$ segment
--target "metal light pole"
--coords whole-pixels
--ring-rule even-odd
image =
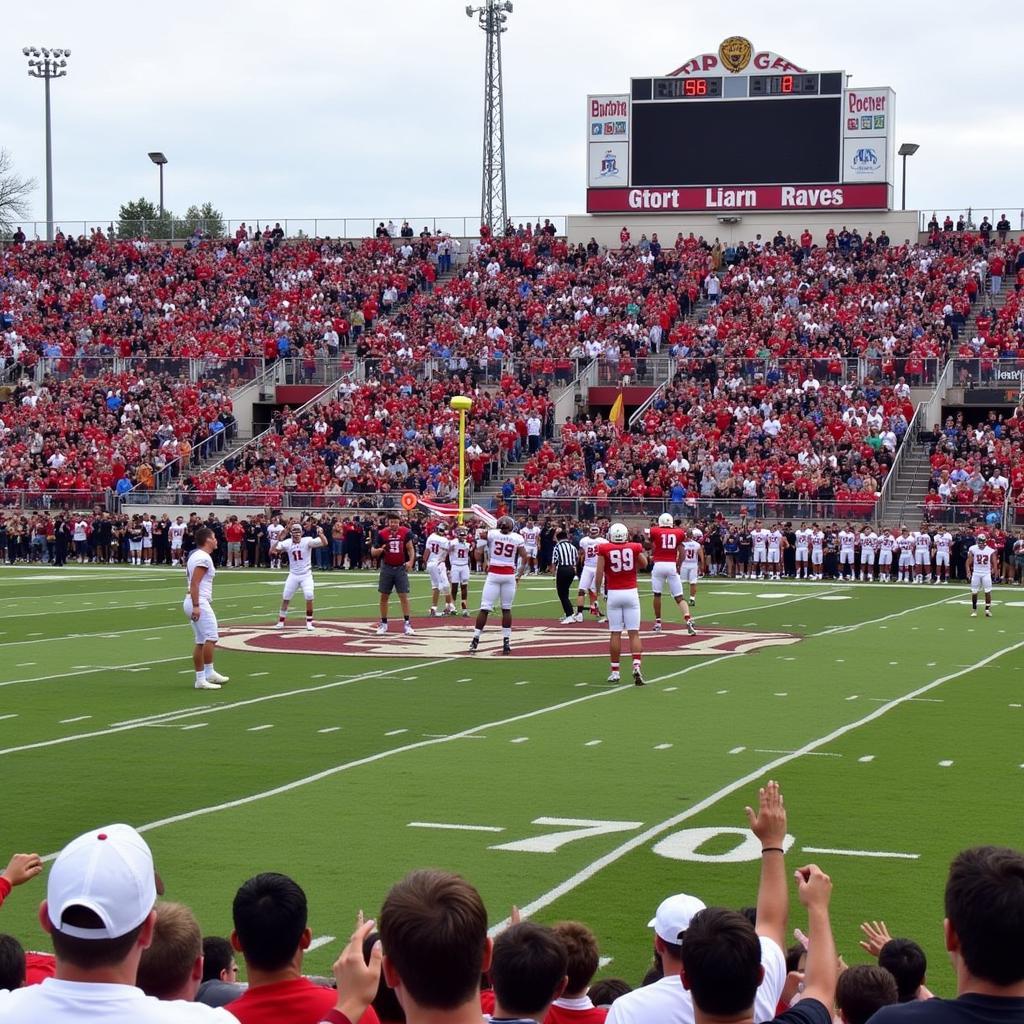
[[[504,232],[507,216],[501,49],[501,34],[507,30],[506,22],[513,9],[512,0],[487,0],[479,7],[465,6],[467,17],[477,17],[479,25],[486,35],[484,93],[484,122],[481,209],[481,223],[489,226],[495,234]]]
[[[46,162],[46,199],[47,241],[53,241],[53,219],[52,164],[50,91],[50,79],[66,76],[67,59],[70,55],[70,49],[58,48],[54,49],[31,47],[23,47],[23,55],[28,58],[29,76],[43,79],[45,91],[45,140]]]
[[[164,184],[163,171],[164,165],[168,163],[167,157],[160,151],[148,153],[150,160],[159,167],[159,215],[162,221],[164,214]]]
[[[898,155],[902,157],[902,194],[901,209],[906,211],[906,162],[908,157],[913,155],[919,150],[919,144],[909,143],[903,143],[898,150]]]

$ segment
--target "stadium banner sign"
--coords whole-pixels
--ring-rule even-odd
[[[867,183],[816,185],[768,185],[739,187],[587,188],[587,213],[682,212],[700,212],[729,213],[745,211],[856,210],[886,210],[889,205],[889,185],[883,182]],[[881,163],[884,174],[885,159]]]
[[[587,96],[587,136],[590,143],[611,142],[626,142],[629,138],[629,97],[625,94],[601,94]]]
[[[750,40],[741,36],[730,36],[720,43],[717,53],[704,53],[691,58],[668,74],[669,77],[703,76],[711,73],[735,75],[748,75],[766,72],[789,73],[802,73],[806,70],[777,53],[767,50],[756,50]]]
[[[893,121],[895,93],[890,87],[866,88],[849,88],[843,91],[843,132],[845,138],[887,138],[890,134]]]
[[[865,182],[884,182],[888,181],[887,138],[845,138],[843,145],[843,162],[842,175],[843,181],[848,183]]]
[[[603,142],[589,144],[588,179],[588,186],[603,188],[626,185],[628,181],[629,150],[627,142]]]

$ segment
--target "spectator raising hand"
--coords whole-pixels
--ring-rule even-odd
[[[41,873],[43,866],[40,856],[36,853],[17,853],[12,856],[7,866],[0,874],[0,906],[13,888],[29,881]]]

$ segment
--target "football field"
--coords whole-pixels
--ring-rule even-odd
[[[513,657],[503,659],[494,615],[480,655],[466,655],[471,619],[429,620],[427,578],[414,579],[415,638],[401,636],[395,601],[389,637],[375,636],[376,576],[367,572],[317,575],[317,632],[306,634],[297,601],[286,633],[271,633],[284,575],[269,571],[221,570],[214,600],[224,639],[215,664],[231,681],[220,691],[194,691],[181,570],[85,567],[0,570],[5,609],[0,628],[0,769],[4,783],[0,857],[17,850],[53,855],[69,838],[92,826],[125,820],[146,832],[170,898],[191,904],[207,933],[228,934],[234,889],[254,872],[277,869],[296,877],[309,896],[314,945],[306,969],[325,974],[359,907],[374,916],[389,885],[411,867],[437,866],[462,872],[479,887],[497,927],[515,903],[538,921],[579,918],[596,930],[606,962],[602,972],[637,983],[651,955],[647,921],[663,896],[686,890],[710,904],[739,906],[755,902],[760,850],[745,828],[744,808],[767,777],[780,779],[790,816],[788,866],[816,860],[833,876],[837,945],[851,963],[866,959],[857,947],[859,921],[885,918],[894,934],[914,936],[927,949],[931,987],[947,994],[953,984],[941,945],[942,889],[950,857],[964,846],[987,842],[1024,846],[1024,591],[997,588],[993,618],[972,618],[964,587],[702,580],[695,612],[699,635],[686,637],[673,607],[666,634],[650,634],[649,580],[642,581],[646,688],[607,683],[607,629],[593,622],[561,627],[551,578],[524,579],[517,598]],[[15,891],[2,911],[2,926],[32,948],[49,948],[34,916],[45,887],[38,881]],[[476,610],[481,578],[472,577],[470,602]],[[795,899],[790,925],[805,924]]]

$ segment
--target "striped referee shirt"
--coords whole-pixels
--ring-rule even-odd
[[[576,568],[578,561],[578,550],[575,544],[569,540],[563,540],[556,543],[554,550],[553,557],[554,565],[558,568],[567,567]]]

